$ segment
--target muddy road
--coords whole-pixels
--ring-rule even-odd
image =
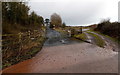
[[[61,33],[54,30],[48,27],[47,28],[47,34],[46,35],[47,39],[45,43],[44,42],[44,46],[55,46],[69,44],[79,43],[82,42],[76,39],[70,38],[69,38],[67,34],[65,35],[61,34]]]
[[[64,36],[58,32],[54,30],[48,28],[47,31],[47,35],[46,35],[48,39],[47,40],[44,45],[41,51],[34,57],[32,59],[26,60],[15,65],[9,67],[3,70],[3,73],[118,73],[118,52],[114,52],[111,48],[103,48],[96,46],[96,45],[84,42],[79,42],[70,38],[69,39],[67,35],[65,36]]]

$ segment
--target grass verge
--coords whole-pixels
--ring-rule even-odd
[[[26,34],[26,36],[22,36],[21,40],[22,39],[20,43],[18,38],[17,40],[17,37],[13,36],[14,37],[16,38],[12,38],[12,37],[7,41],[8,38],[10,37],[6,37],[7,39],[4,39],[6,41],[3,41],[2,54],[2,60],[3,58],[2,63],[2,69],[4,69],[10,66],[18,63],[31,58],[37,54],[41,49],[46,39],[46,38],[45,36],[41,36],[42,35],[46,33],[41,33],[41,34],[40,33],[41,32],[37,31],[39,32],[38,34],[36,31],[36,34],[35,35],[31,35],[31,37],[34,36],[34,39],[29,38]],[[41,35],[39,37],[38,35],[39,34]]]
[[[86,34],[82,33],[83,34],[74,35],[75,38],[80,39],[85,41],[86,39],[87,41],[87,37]]]
[[[105,44],[105,42],[102,38],[95,34],[90,32],[86,32],[89,34],[93,36],[94,38],[95,36],[96,45],[97,45],[104,48]]]
[[[120,40],[117,39],[109,36],[101,33],[97,31],[89,30],[88,31],[97,33],[105,37],[106,37],[114,42],[116,42],[116,43],[120,44]]]
[[[55,30],[63,34],[68,34],[68,33],[64,27],[64,29],[60,28],[56,28]]]

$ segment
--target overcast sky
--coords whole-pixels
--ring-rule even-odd
[[[43,16],[43,18],[50,18],[50,16],[54,13],[56,13],[60,15],[62,19],[62,21],[66,23],[68,25],[89,25],[93,24],[98,23],[103,19],[107,19],[109,18],[112,22],[117,21],[118,21],[118,3],[120,0],[30,0],[28,3],[29,7],[30,5],[31,11],[35,11],[38,15]]]

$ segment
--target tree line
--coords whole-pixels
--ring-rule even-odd
[[[39,28],[43,25],[44,21],[43,17],[38,15],[33,11],[30,13],[30,8],[27,4],[26,2],[2,2],[2,22],[3,30],[3,34],[14,33],[22,31],[30,30],[32,27],[32,29],[35,28]]]

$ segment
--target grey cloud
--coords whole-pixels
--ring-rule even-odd
[[[29,5],[30,5],[32,10],[33,10],[38,14],[39,14],[45,18],[50,18],[51,14],[56,13],[57,13],[61,16],[63,21],[68,25],[84,25],[89,24],[96,23],[100,21],[100,17],[101,19],[104,15],[101,16],[101,12],[104,12],[102,11],[104,6],[103,7],[103,2],[30,2]]]

